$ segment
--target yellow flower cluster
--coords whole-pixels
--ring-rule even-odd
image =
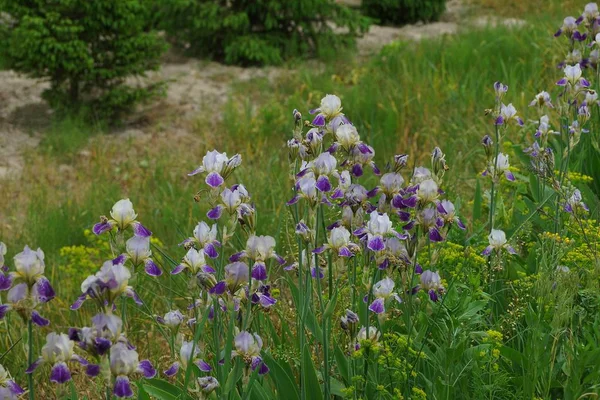
[[[555,233],[547,232],[543,232],[541,236],[542,236],[542,238],[555,241],[557,243],[564,243],[565,245],[569,245],[573,243],[573,240],[567,237],[561,237],[559,234]]]
[[[465,247],[456,243],[446,242],[437,255],[437,260],[436,264],[450,274],[454,278],[465,278],[469,271],[467,267],[471,268],[485,265],[486,261],[478,252],[474,251],[469,247]]]

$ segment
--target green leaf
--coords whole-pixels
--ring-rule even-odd
[[[322,318],[325,320],[330,318],[333,314],[337,301],[337,296],[338,292],[339,291],[334,288],[334,293],[332,297],[329,301],[325,310]]]
[[[280,397],[285,396],[285,398],[291,400],[300,398],[300,395],[298,391],[298,386],[293,376],[288,373],[285,368],[280,365],[269,353],[263,353],[263,357],[266,364],[269,366],[270,370],[271,379],[275,382],[279,396]]]
[[[347,358],[340,347],[337,342],[334,342],[334,355],[337,367],[340,374],[346,383],[350,382],[348,361]]]
[[[322,390],[318,380],[315,367],[312,360],[310,350],[308,346],[306,346],[303,352],[304,370],[302,371],[303,377],[303,383],[305,386],[305,392],[311,396],[310,398],[319,399],[323,399]]]
[[[181,389],[166,381],[158,379],[152,379],[147,381],[142,386],[146,393],[154,397],[158,400],[180,400],[187,397],[182,391]]]
[[[346,388],[341,382],[334,378],[331,378],[330,381],[331,394],[337,396],[341,397],[345,397],[343,390]]]
[[[478,179],[476,183],[474,198],[473,207],[473,221],[476,221],[481,218],[482,214],[482,203],[483,201],[481,187],[479,179]]]
[[[223,397],[227,396],[235,386],[237,382],[242,378],[243,370],[240,363],[236,361],[234,368],[230,372],[227,378],[223,391]]]

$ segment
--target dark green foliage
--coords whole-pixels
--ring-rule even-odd
[[[363,0],[362,5],[365,14],[376,19],[384,24],[401,25],[415,23],[420,21],[425,22],[429,22],[438,20],[445,9],[445,4],[446,0]]]
[[[7,40],[6,52],[10,66],[16,70],[37,78],[47,78],[52,85],[43,95],[51,106],[59,110],[72,110],[84,104],[90,106],[94,113],[103,118],[113,118],[133,105],[155,93],[158,88],[131,87],[124,85],[126,78],[143,75],[145,71],[158,69],[160,57],[166,47],[163,39],[147,28],[150,9],[146,0],[0,0],[1,9],[14,19]]]
[[[270,64],[278,64],[291,57],[310,55],[323,55],[327,53],[334,52],[336,48],[354,44],[355,38],[368,28],[369,20],[353,10],[329,0],[242,0],[226,1],[204,0],[159,0],[159,7],[164,16],[161,24],[175,42],[194,55],[208,57],[231,64],[257,65]],[[337,26],[335,33],[331,24]],[[337,32],[338,27],[343,33]]]

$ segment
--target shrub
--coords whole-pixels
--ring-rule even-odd
[[[98,1],[76,0],[0,0],[1,9],[13,18],[7,42],[7,55],[12,68],[36,78],[47,78],[52,85],[43,94],[52,107],[59,109],[72,109],[83,104],[90,104],[96,113],[109,118],[129,108],[135,103],[155,93],[158,87],[131,87],[124,85],[127,77],[143,75],[147,70],[156,70],[159,66],[159,58],[165,49],[164,40],[148,29],[147,18],[150,11],[145,0],[108,0]]]
[[[232,2],[217,2],[210,0],[177,0],[162,3],[163,27],[174,41],[194,55],[208,57],[231,64],[261,65],[266,64],[278,64],[291,57],[311,54],[322,55],[337,47],[353,44],[356,37],[367,29],[369,20],[353,10],[329,0],[299,0],[293,1],[267,0],[243,0]],[[332,23],[345,33],[334,30]]]
[[[384,24],[399,25],[414,23],[421,21],[424,22],[429,22],[438,20],[445,9],[445,4],[446,0],[363,0],[363,8],[365,15],[375,18]]]

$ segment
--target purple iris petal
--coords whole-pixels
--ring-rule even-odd
[[[411,196],[411,197],[403,199],[402,202],[405,207],[412,208],[416,207],[418,200],[417,196]]]
[[[253,279],[260,280],[266,280],[267,278],[267,273],[265,264],[257,262],[258,263],[255,263],[252,269],[252,273],[251,275]]]
[[[102,223],[98,223],[93,226],[93,232],[97,235],[99,235],[112,229],[112,224],[108,222],[100,222]]]
[[[6,383],[6,385],[9,390],[13,394],[17,396],[19,396],[25,393],[24,389],[20,387],[17,383],[11,380],[7,380]]]
[[[212,267],[209,265],[205,265],[201,267],[202,271],[208,274],[216,274],[217,271]]]
[[[388,258],[385,258],[383,262],[378,265],[378,269],[382,270],[387,269],[390,263]]]
[[[125,254],[121,254],[112,260],[112,264],[115,265],[122,264],[126,261],[127,257]]]
[[[435,302],[439,301],[438,300],[438,295],[436,291],[434,290],[430,290],[428,293],[431,300]]]
[[[116,378],[116,379],[113,391],[114,395],[120,398],[127,397],[133,397],[133,391],[130,384],[128,377],[121,375]]]
[[[313,278],[317,278],[317,273],[318,273],[318,277],[320,279],[324,278],[324,274],[321,268],[318,268],[318,272],[317,271],[317,268],[313,267],[311,269],[311,275]]]
[[[95,339],[95,346],[96,352],[100,355],[106,354],[112,345],[112,343],[109,339],[98,337],[96,338]]]
[[[269,372],[269,369],[263,361],[261,357],[257,356],[256,356],[252,358],[251,362],[251,366],[252,370],[254,370],[259,367],[258,371],[259,375],[264,375]]]
[[[72,358],[72,361],[75,361],[82,365],[86,366],[89,365],[89,362],[84,358],[78,355],[74,355]]]
[[[511,172],[507,170],[504,174],[505,174],[506,179],[510,181],[514,181],[515,179],[515,178],[512,172]]]
[[[504,119],[501,115],[497,117],[495,121],[495,125],[502,125],[504,123]]]
[[[219,205],[215,207],[207,212],[207,217],[212,220],[217,220],[221,217],[223,209],[223,206]]]
[[[86,366],[85,371],[86,375],[90,376],[91,377],[95,377],[99,375],[100,371],[100,366],[96,364],[90,364]]]
[[[353,255],[349,248],[345,246],[344,246],[340,248],[338,252],[338,256],[343,257],[352,257]]]
[[[336,188],[331,196],[332,199],[336,199],[343,198],[344,194],[342,190],[340,188]]]
[[[322,114],[317,114],[317,116],[313,119],[312,124],[312,125],[317,126],[324,126],[325,124],[325,116]]]
[[[359,150],[362,154],[372,154],[372,151],[370,147],[364,143],[362,142],[360,142],[357,146]]]
[[[482,253],[482,255],[486,256],[490,255],[493,249],[494,248],[490,245],[491,246],[486,247]]]
[[[43,360],[40,358],[37,360],[29,366],[25,372],[26,374],[30,374],[34,372],[39,366]]]
[[[338,150],[339,146],[340,145],[336,142],[335,142],[325,151],[331,154],[333,154]]]
[[[0,273],[0,291],[4,291],[9,289],[10,288],[12,284],[12,280],[10,275],[6,274]]]
[[[590,84],[586,79],[582,78],[581,77],[579,82],[582,87],[586,87],[586,88],[590,86]]]
[[[171,271],[172,276],[173,275],[176,275],[180,273],[186,268],[185,265],[181,264],[180,264]]]
[[[361,164],[354,164],[351,170],[352,175],[353,175],[356,177],[361,177],[363,174],[363,169]]]
[[[215,172],[212,172],[206,176],[205,182],[210,186],[214,188],[216,188],[220,186],[224,183],[224,179],[223,178],[219,173]]]
[[[416,222],[413,220],[411,221],[407,224],[402,227],[402,229],[406,230],[410,230],[415,226]]]
[[[456,220],[457,225],[461,230],[465,230],[466,228],[466,227],[462,221],[457,217],[455,217],[455,222]]]
[[[374,235],[376,236],[371,236],[368,240],[367,246],[370,250],[375,251],[381,251],[385,249],[385,244],[382,236],[378,235]]]
[[[436,207],[438,212],[445,215],[447,214],[447,212],[444,207],[443,208],[442,202],[438,202]]]
[[[153,233],[145,227],[140,223],[135,221],[132,225],[133,231],[136,236],[143,237],[150,237]]]
[[[128,292],[126,292],[126,295],[129,297],[133,298],[134,302],[138,305],[142,305],[144,303],[138,295],[137,292],[132,289]]]
[[[70,307],[71,310],[78,310],[82,305],[86,299],[88,294],[84,293],[83,294],[78,297],[78,298]]]
[[[195,361],[195,363],[201,371],[206,372],[210,372],[212,369],[212,367],[207,363],[203,360],[199,359],[200,360]]]
[[[423,273],[423,269],[421,265],[417,263],[415,266],[414,272],[419,275]]]
[[[53,366],[50,376],[50,381],[56,383],[61,384],[65,383],[71,379],[71,375],[70,371],[67,366],[67,364],[63,362],[59,362]]]
[[[141,362],[140,360],[138,367],[138,371],[142,373],[144,377],[149,379],[155,377],[157,372],[156,371],[152,365],[149,360],[142,360]]]
[[[240,251],[242,252],[235,253],[229,257],[229,261],[232,262],[236,262],[241,260],[242,258],[246,257],[246,252],[244,251]]]
[[[372,161],[371,166],[373,170],[374,174],[378,176],[381,175],[381,171],[380,170],[374,162],[373,163]]]
[[[210,243],[206,243],[208,244],[205,244],[204,249],[205,254],[209,257],[213,259],[218,257],[218,253],[216,249],[214,244]]]
[[[564,78],[560,79],[560,80],[556,82],[556,85],[561,86],[566,86],[568,82],[566,78]]]
[[[324,252],[326,248],[325,246],[320,246],[322,247],[315,248],[312,252],[312,253],[319,254],[323,253]]]
[[[432,227],[429,231],[429,239],[433,242],[442,242],[444,239],[438,230],[439,229],[433,228]]]
[[[286,263],[286,260],[284,258],[277,254],[274,254],[274,256],[279,265],[282,265]]]
[[[147,259],[145,263],[145,271],[148,275],[156,277],[162,275],[162,272],[156,264],[150,259]]]
[[[42,317],[38,312],[34,310],[31,314],[31,319],[33,323],[39,326],[48,326],[49,324],[49,320]]]
[[[561,35],[562,33],[562,29],[559,29],[554,35],[554,37],[557,37]]]
[[[44,277],[38,279],[34,285],[34,292],[37,294],[37,298],[40,303],[44,303],[52,300],[55,296],[55,292],[50,284],[49,280]]]
[[[225,291],[227,287],[226,283],[225,281],[221,281],[216,284],[210,289],[209,290],[209,294],[217,295],[221,295],[226,292]]]
[[[167,377],[171,377],[177,374],[178,371],[180,367],[180,365],[178,362],[174,362],[169,368],[163,372]]]
[[[375,187],[375,188],[367,192],[367,197],[369,198],[373,198],[378,193],[380,189],[379,187]]]
[[[516,251],[512,246],[508,245],[507,245],[506,248],[509,253],[515,255],[518,253]]]
[[[384,299],[382,298],[378,298],[374,301],[373,301],[369,307],[369,310],[377,314],[380,314],[385,312]]]
[[[329,192],[332,188],[331,184],[328,177],[325,175],[320,175],[317,180],[316,185],[317,189],[318,189],[322,192]]]
[[[300,197],[299,195],[295,195],[293,198],[286,202],[286,205],[292,205],[297,203]]]

